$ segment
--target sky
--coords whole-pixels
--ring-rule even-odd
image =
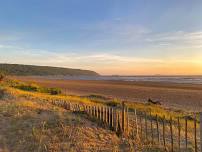
[[[0,63],[12,63],[41,65],[85,69],[93,70],[104,75],[153,75],[157,74],[168,75],[202,75],[202,0],[28,0],[0,0]]]

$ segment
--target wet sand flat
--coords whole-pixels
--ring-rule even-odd
[[[164,106],[171,107],[193,111],[197,110],[198,111],[202,111],[202,85],[190,84],[166,83],[168,82],[138,82],[118,81],[114,81],[92,80],[52,80],[44,78],[34,77],[14,77],[27,82],[34,82],[47,87],[55,87],[62,88],[63,92],[67,94],[84,95],[97,94],[129,101],[134,102],[146,102],[149,98],[153,100],[160,101]]]

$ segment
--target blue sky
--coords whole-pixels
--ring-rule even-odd
[[[90,69],[102,74],[184,74],[202,74],[202,0],[134,0],[28,0],[0,0],[0,62],[7,63],[16,63],[57,66]]]

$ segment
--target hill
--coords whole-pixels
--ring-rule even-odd
[[[95,76],[99,75],[99,74],[93,71],[87,70],[76,69],[66,68],[57,67],[43,66],[29,65],[11,64],[0,64],[0,71],[2,71],[9,75],[16,75],[29,76],[33,75],[38,76],[57,75],[71,75],[76,76],[80,75],[91,76]]]

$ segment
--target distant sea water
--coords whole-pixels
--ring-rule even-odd
[[[50,79],[55,79],[72,80],[109,80],[126,81],[141,81],[158,82],[163,82],[180,83],[197,84],[202,84],[202,76],[51,76],[47,78]]]

